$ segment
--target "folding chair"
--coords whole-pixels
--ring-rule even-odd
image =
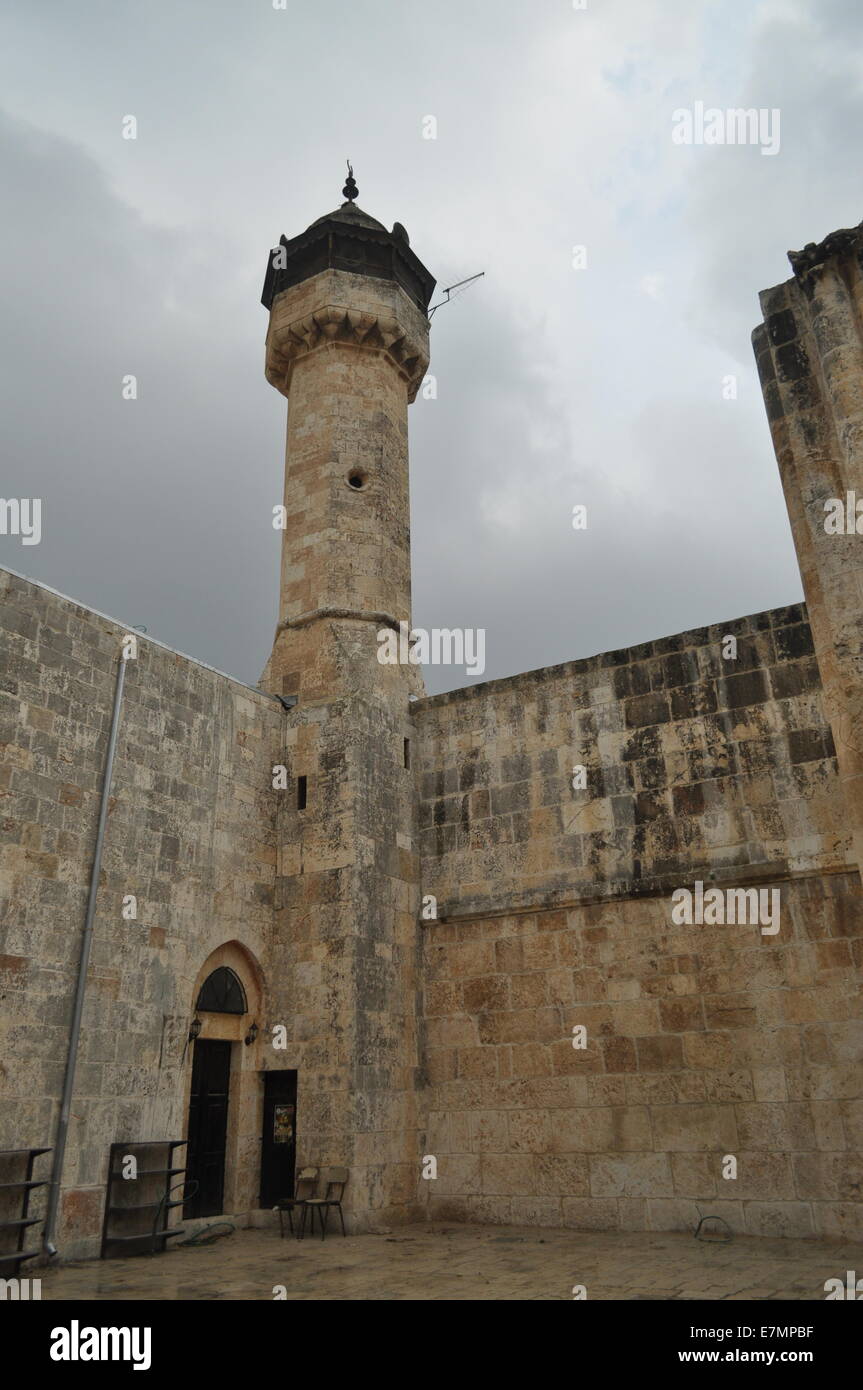
[[[304,1233],[306,1213],[311,1213],[311,1231],[314,1232],[314,1215],[317,1210],[321,1227],[321,1239],[325,1238],[327,1215],[329,1208],[335,1207],[339,1214],[343,1236],[346,1236],[344,1219],[341,1204],[343,1192],[348,1180],[348,1170],[344,1168],[333,1168],[325,1170],[326,1192],[325,1197],[308,1199],[303,1203],[301,1234]]]
[[[279,1200],[276,1207],[279,1213],[281,1238],[284,1238],[283,1213],[287,1211],[291,1233],[294,1236],[292,1214],[294,1209],[299,1207],[301,1213],[300,1230],[301,1234],[305,1223],[304,1211],[306,1203],[313,1194],[317,1185],[319,1171],[318,1167],[305,1167],[300,1170],[296,1179],[294,1196],[290,1198],[284,1198]]]

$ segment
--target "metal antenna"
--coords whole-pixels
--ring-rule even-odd
[[[428,316],[430,321],[437,309],[450,302],[452,296],[454,291],[459,290],[463,293],[465,288],[479,278],[483,277],[486,272],[479,272],[441,291],[447,297],[441,300],[429,309]]]

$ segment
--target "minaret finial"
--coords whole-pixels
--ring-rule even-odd
[[[342,191],[344,196],[347,201],[352,203],[358,196],[358,188],[353,176],[353,170],[349,160],[347,161],[348,175],[345,186]]]

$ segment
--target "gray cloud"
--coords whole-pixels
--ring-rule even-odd
[[[291,235],[338,202],[346,154],[354,158],[364,207],[385,222],[404,221],[415,249],[444,285],[482,268],[487,277],[435,317],[432,338],[438,397],[411,407],[415,623],[487,627],[487,679],[797,600],[801,590],[749,347],[759,289],[786,277],[785,249],[860,219],[852,151],[862,109],[853,57],[862,19],[856,3],[752,3],[735,22],[714,0],[619,0],[578,13],[563,5],[378,3],[289,13],[229,4],[154,4],[93,6],[74,14],[12,5],[0,65],[8,110],[0,122],[0,153],[7,209],[0,233],[0,307],[4,320],[2,494],[44,497],[43,542],[32,549],[0,537],[0,561],[149,631],[170,644],[254,683],[269,651],[276,613],[279,535],[270,528],[271,506],[281,498],[285,403],[262,379],[265,314],[258,301],[266,251],[283,230]],[[780,106],[783,149],[773,160],[752,149],[680,149],[670,142],[671,110],[697,99],[717,105]],[[466,684],[463,671],[427,670],[430,691]],[[139,141],[119,139],[123,114],[139,116]],[[572,504],[588,505],[588,531],[572,531]],[[124,374],[138,376],[139,400],[121,400]],[[421,140],[423,115],[437,115],[438,140]],[[572,245],[588,246],[588,270],[572,269]],[[721,379],[736,374],[738,399],[722,400]]]

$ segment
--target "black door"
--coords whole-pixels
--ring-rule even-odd
[[[188,1218],[222,1214],[231,1045],[229,1041],[197,1041],[194,1046],[189,1118],[186,1180],[196,1182],[197,1186],[184,1205],[184,1216]]]
[[[296,1070],[265,1071],[264,1111],[262,1145],[260,1208],[271,1208],[281,1197],[293,1196],[295,1176],[297,1074]]]

